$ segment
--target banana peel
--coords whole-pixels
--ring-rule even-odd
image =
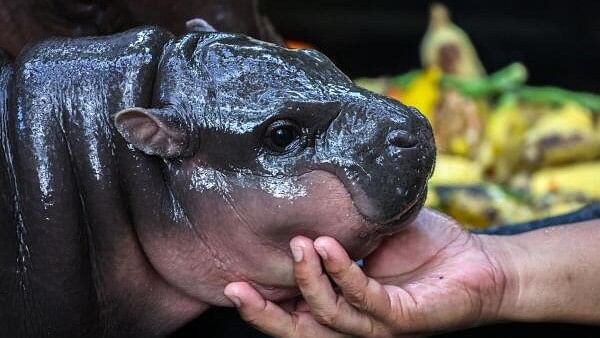
[[[452,74],[463,79],[473,79],[478,78],[484,75],[485,71],[474,47],[468,35],[451,21],[449,13],[446,7],[440,4],[433,4],[431,8],[429,26],[421,42],[420,50],[421,64],[426,68],[434,66],[439,68],[446,74]]]

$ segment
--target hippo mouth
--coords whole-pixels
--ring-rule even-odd
[[[413,221],[424,204],[428,190],[423,189],[409,206],[390,219],[383,222],[376,223],[371,221],[360,212],[358,207],[352,203],[355,214],[362,219],[367,228],[368,236],[363,238],[364,241],[352,243],[336,237],[347,250],[351,258],[357,261],[362,259],[367,256],[376,249],[384,238],[402,230],[405,225]],[[290,284],[285,282],[277,283],[268,283],[256,281],[247,281],[265,297],[273,301],[287,301],[301,294],[294,282]],[[316,237],[319,235],[313,234],[313,236],[305,234],[309,237]],[[351,195],[350,191],[344,186],[347,193]],[[349,222],[354,222],[350,219]],[[359,237],[354,237],[355,240]]]
[[[427,190],[425,186],[417,195],[417,198],[404,210],[400,212],[388,220],[381,222],[382,225],[386,227],[395,228],[404,224],[406,224],[413,220],[416,215],[424,205],[427,195]]]
[[[350,212],[353,216],[346,214],[346,218],[341,222],[347,222],[348,226],[362,224],[361,229],[349,237],[342,236],[338,233],[335,237],[347,250],[352,259],[358,260],[364,258],[376,249],[382,239],[392,235],[400,231],[408,224],[414,220],[424,204],[427,196],[427,185],[422,186],[411,200],[399,207],[400,211],[394,215],[384,220],[379,220],[369,217],[369,210],[374,204],[362,189],[335,170],[328,170],[321,168],[314,171],[328,174],[330,180],[335,180],[341,185],[338,187],[344,190],[351,205]],[[313,233],[307,237],[316,237],[320,234]]]
[[[325,170],[336,176],[336,177],[343,185],[349,194],[356,212],[360,214],[366,223],[375,225],[376,232],[389,235],[399,231],[403,226],[413,220],[424,204],[427,196],[427,185],[425,184],[415,195],[415,197],[396,214],[386,219],[374,219],[368,215],[375,214],[372,202],[365,192],[358,186],[346,178],[346,176],[334,171]]]

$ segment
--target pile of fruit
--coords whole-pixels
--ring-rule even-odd
[[[481,228],[493,225],[522,222],[572,211],[600,198],[600,95],[576,92],[554,87],[535,87],[526,85],[527,71],[524,65],[515,63],[489,75],[485,71],[467,34],[450,21],[447,9],[441,5],[433,5],[430,24],[421,44],[422,69],[394,77],[356,80],[358,84],[416,107],[429,119],[433,127],[438,151],[436,169],[431,180],[427,205],[444,211],[470,228]]]

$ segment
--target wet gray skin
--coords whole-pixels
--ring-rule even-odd
[[[232,281],[247,280],[269,299],[282,300],[296,295],[288,242],[295,235],[336,237],[356,259],[373,250],[384,236],[397,232],[422,206],[435,155],[431,127],[416,109],[358,88],[323,55],[313,50],[290,50],[240,35],[217,33],[193,33],[176,38],[160,28],[142,28],[107,37],[49,40],[33,47],[12,63],[4,56],[0,74],[1,95],[0,236],[0,303],[0,325],[11,337],[132,336],[164,336],[203,312],[208,306],[231,306],[223,295],[223,286]]]

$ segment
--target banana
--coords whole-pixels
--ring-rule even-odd
[[[536,211],[524,201],[512,194],[508,193],[498,186],[491,184],[483,184],[479,185],[462,187],[439,187],[439,205],[442,210],[456,219],[467,228],[484,228],[492,225],[521,222],[532,220],[537,217]]]
[[[533,168],[593,159],[600,156],[600,135],[595,131],[592,112],[576,103],[571,102],[563,105],[559,110],[547,113],[540,117],[530,129],[526,132],[523,151],[523,158],[528,166]]]
[[[428,190],[428,196],[425,205],[429,207],[439,208],[440,204],[440,199],[436,190],[437,186],[456,186],[475,185],[479,184],[483,181],[481,168],[477,163],[461,157],[443,154],[438,154],[436,160],[436,166],[433,174],[429,181]]]
[[[464,79],[471,79],[478,78],[484,75],[485,71],[480,61],[476,51],[468,35],[451,21],[447,8],[440,4],[433,4],[431,8],[429,26],[423,38],[420,49],[421,62],[424,67],[437,66],[446,74],[451,74]]]
[[[443,154],[437,154],[436,166],[433,174],[428,183],[434,186],[441,185],[447,186],[456,185],[470,185],[479,184],[483,182],[481,166],[477,163],[462,157]]]
[[[582,194],[587,198],[596,200],[600,199],[600,161],[593,161],[589,162],[579,163],[561,167],[542,169],[532,174],[530,189],[533,195],[536,199],[540,199],[549,194],[555,194],[559,193],[566,194]]]
[[[479,153],[479,160],[482,164],[487,172],[498,182],[503,182],[507,181],[515,170],[519,163],[520,157],[520,150],[523,144],[524,136],[529,124],[528,120],[521,110],[516,97],[511,94],[506,94],[501,97],[498,104],[492,113],[490,113],[486,122],[485,133],[485,141]]]

